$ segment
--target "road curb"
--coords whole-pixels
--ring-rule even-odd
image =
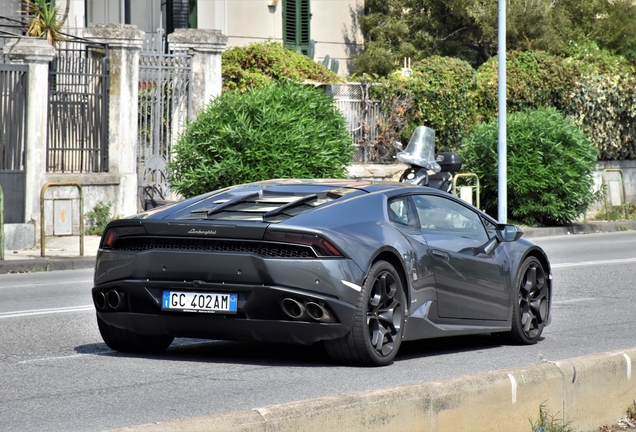
[[[636,348],[552,362],[545,362],[534,366],[484,373],[445,380],[337,395],[243,411],[124,428],[119,431],[155,431],[159,432],[188,431],[231,431],[254,432],[277,431],[313,431],[338,430],[377,432],[403,430],[492,432],[529,431],[531,422],[538,419],[540,406],[545,406],[547,412],[570,423],[570,427],[580,430],[594,430],[604,424],[614,424],[623,416],[636,397],[636,380],[631,371],[636,358]]]
[[[81,257],[70,257],[32,258],[17,260],[6,260],[0,261],[0,274],[11,273],[33,272],[65,270],[88,269],[94,268],[96,257],[94,256]]]
[[[573,224],[561,227],[533,227],[523,228],[524,232],[523,238],[533,238],[555,236],[566,235],[591,234],[605,232],[615,232],[636,230],[636,220],[623,220],[621,221],[609,221],[611,222],[602,221],[579,224]]]

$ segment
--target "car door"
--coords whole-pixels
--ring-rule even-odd
[[[421,233],[428,243],[432,257],[438,301],[438,312],[440,317],[486,320],[504,320],[508,319],[510,291],[505,252],[499,246],[489,254],[485,254],[481,248],[490,238],[481,216],[474,210],[449,197],[434,195],[414,195],[413,200],[418,213]]]
[[[435,298],[435,283],[432,257],[429,252],[429,248],[421,232],[416,209],[413,202],[409,196],[402,196],[390,200],[388,204],[388,211],[389,219],[394,226],[407,238],[411,246],[411,250],[405,251],[403,258],[408,267],[407,271],[413,290],[412,307],[417,307],[424,301]]]

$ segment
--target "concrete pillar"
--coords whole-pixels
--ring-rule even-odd
[[[114,214],[124,216],[137,213],[137,139],[138,97],[139,57],[143,42],[145,33],[133,25],[111,24],[92,24],[84,31],[84,37],[100,43],[105,43],[109,45],[110,68],[109,117],[109,173],[118,175],[120,179],[119,192],[115,201]]]
[[[205,107],[211,99],[221,94],[222,84],[221,56],[227,45],[228,38],[218,30],[206,29],[176,29],[174,33],[168,34],[168,40],[171,50],[175,52],[186,52],[192,55],[192,110],[194,116],[198,115]]]
[[[40,192],[46,181],[46,155],[48,126],[47,122],[48,108],[48,96],[49,64],[55,56],[55,49],[47,43],[46,39],[27,37],[18,39],[13,39],[3,46],[3,51],[9,58],[12,63],[27,64],[29,69],[28,84],[27,122],[26,161],[26,181],[25,218],[33,222],[37,231],[40,219]]]

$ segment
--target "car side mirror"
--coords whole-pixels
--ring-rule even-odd
[[[502,242],[512,242],[516,241],[523,236],[523,230],[519,227],[515,225],[509,224],[498,224],[496,227],[496,234],[498,239]]]

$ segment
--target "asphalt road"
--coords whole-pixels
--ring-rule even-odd
[[[636,277],[636,231],[605,234],[578,235],[533,239],[546,249],[554,265],[555,289],[553,304],[553,322],[544,333],[544,340],[533,346],[500,346],[489,336],[460,337],[404,343],[394,365],[382,368],[345,367],[332,365],[320,347],[287,346],[215,341],[177,340],[165,355],[154,357],[124,355],[111,351],[102,342],[97,329],[89,292],[92,285],[92,272],[85,270],[23,274],[0,275],[0,431],[69,431],[100,430],[250,408],[345,392],[435,380],[492,370],[511,368],[612,350],[636,347],[634,288]]]

